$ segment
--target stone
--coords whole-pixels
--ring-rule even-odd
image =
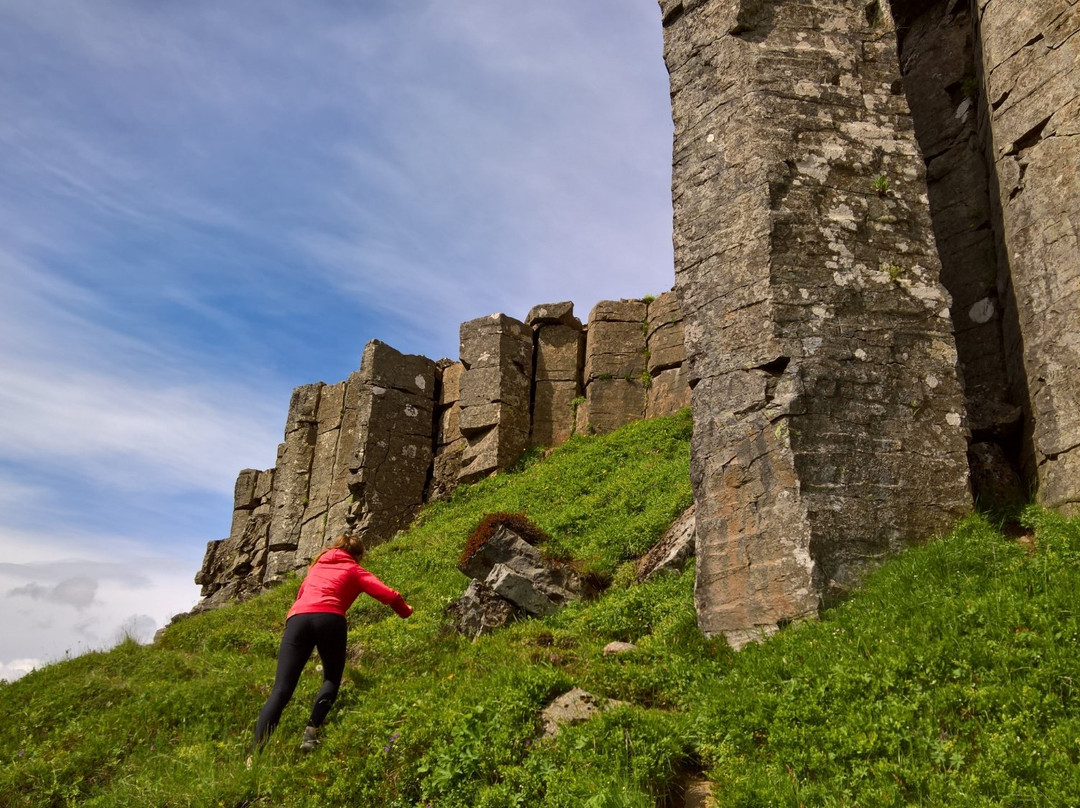
[[[684,340],[682,312],[675,292],[665,292],[647,304],[647,327],[646,331],[647,371],[655,377],[661,371],[680,367],[686,359]]]
[[[538,321],[533,324],[535,344],[535,367],[533,385],[530,443],[534,446],[554,447],[563,444],[574,432],[574,401],[582,394],[581,376],[584,359],[585,336],[580,324],[574,317],[571,325]]]
[[[574,315],[574,305],[572,301],[563,301],[565,302],[542,304],[535,306],[530,310],[526,318],[525,323],[534,329],[543,325],[565,325],[580,331],[582,327],[580,320]]]
[[[695,555],[695,506],[691,505],[678,517],[661,538],[638,562],[636,578],[639,582],[647,580],[665,571],[682,572],[687,562]]]
[[[446,497],[456,489],[466,440],[460,429],[460,381],[465,365],[448,359],[443,359],[436,363],[438,374],[437,434],[431,479],[425,495],[425,501],[437,500]]]
[[[545,707],[540,716],[541,730],[541,738],[552,738],[558,735],[562,727],[581,723],[599,714],[602,710],[624,704],[624,702],[602,699],[582,689],[575,687],[555,699]]]
[[[586,389],[586,400],[577,407],[575,431],[582,434],[605,434],[645,416],[646,387],[639,379],[628,380],[621,378],[597,378],[589,383]]]
[[[517,611],[512,604],[498,595],[484,581],[472,580],[462,597],[450,604],[446,610],[456,631],[475,640],[481,636],[488,634],[512,622],[515,618]]]
[[[603,649],[601,653],[605,656],[619,656],[631,653],[637,650],[637,646],[632,643],[617,641],[609,642]]]
[[[243,600],[257,593],[262,587],[267,556],[271,509],[271,495],[274,470],[259,471],[245,468],[239,473],[234,489],[234,508],[231,531],[228,538],[209,542],[202,565],[194,581],[202,588],[200,608],[207,609],[236,600]]]
[[[1038,483],[1037,501],[1066,515],[1080,514],[1080,332],[1076,327],[1080,305],[1080,185],[1075,142],[1080,130],[1080,9],[1073,0],[1045,0],[1036,4],[1017,0],[976,0],[985,99],[986,134],[998,192],[995,212],[1002,222],[998,240],[998,262],[1008,267],[1009,288],[998,292],[1001,299],[1015,302],[1016,327],[1004,335],[1014,388],[1019,389],[1031,426],[1024,472]]]
[[[472,482],[494,473],[507,470],[517,461],[529,444],[531,383],[533,362],[532,328],[501,313],[463,323],[460,331],[461,345],[460,358],[465,369],[460,378],[460,429],[466,439],[459,474],[459,482]]]
[[[624,300],[620,301],[600,301],[590,313],[585,353],[584,381],[588,386],[593,380],[613,378],[639,380],[645,371],[646,331],[647,306],[643,301]]]
[[[487,539],[458,564],[459,570],[472,579],[484,581],[498,595],[511,602],[518,608],[531,614],[541,616],[550,614],[567,603],[580,597],[583,589],[582,581],[570,568],[544,558],[540,551],[505,524],[498,524]]]
[[[404,355],[384,344],[373,340],[366,345],[360,371],[354,376],[358,386],[357,433],[356,447],[349,465],[348,487],[351,498],[349,517],[351,529],[362,537],[369,547],[386,541],[407,527],[423,502],[429,471],[433,461],[435,386],[436,369],[433,361],[418,355]]]
[[[485,583],[497,594],[523,611],[535,616],[545,616],[555,613],[560,608],[576,598],[576,594],[549,583],[550,577],[544,567],[535,567],[523,572],[504,564],[496,564],[485,579]]]
[[[651,418],[671,415],[691,405],[691,393],[688,381],[688,371],[684,365],[660,371],[652,378],[646,393],[645,417]]]
[[[263,581],[270,583],[280,580],[293,568],[294,555],[300,540],[304,513],[307,506],[310,476],[318,433],[318,400],[324,383],[319,383],[296,388],[291,397],[283,441],[278,448],[271,499],[272,503],[268,544],[269,555]]]
[[[681,304],[694,418],[691,475],[697,507],[695,607],[704,633],[725,636],[733,646],[767,635],[788,621],[816,616],[821,604],[843,594],[888,553],[941,531],[970,509],[965,414],[947,293],[940,283],[940,270],[927,208],[925,173],[900,83],[894,29],[888,7],[826,0],[808,4],[705,0],[662,7],[675,130],[673,181],[676,288]]]

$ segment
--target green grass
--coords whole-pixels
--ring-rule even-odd
[[[655,806],[687,769],[701,769],[714,781],[720,806],[803,805],[1072,805],[1080,791],[1076,593],[1080,590],[1080,525],[1031,508],[1023,518],[1039,539],[1032,555],[981,516],[964,520],[949,536],[904,553],[873,576],[859,594],[812,623],[792,627],[737,654],[701,636],[695,624],[692,573],[632,586],[629,565],[689,502],[689,417],[685,415],[635,424],[609,436],[575,438],[543,461],[532,455],[518,472],[488,479],[427,510],[409,533],[373,551],[366,565],[406,595],[417,613],[405,622],[368,598],[350,610],[350,666],[318,752],[302,757],[297,746],[319,675],[310,664],[276,734],[250,771],[243,766],[254,721],[272,680],[277,641],[297,583],[287,583],[255,600],[179,622],[153,647],[127,643],[39,670],[0,690],[0,806],[482,806],[582,806],[597,808]],[[542,620],[524,620],[472,644],[447,630],[442,608],[463,591],[467,581],[453,566],[463,543],[482,516],[495,511],[523,512],[553,538],[547,550],[613,582],[603,595]],[[538,740],[538,712],[548,700],[574,686],[625,703],[550,740]],[[634,641],[638,652],[605,658],[601,649],[611,640]]]

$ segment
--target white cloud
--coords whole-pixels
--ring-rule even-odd
[[[13,681],[35,669],[42,666],[42,660],[33,658],[21,658],[8,661],[0,661],[0,680]]]
[[[93,601],[99,584],[96,580],[83,576],[64,579],[55,585],[50,587],[36,583],[31,583],[11,590],[7,593],[8,597],[25,597],[49,603],[68,605],[80,610],[86,609]]]
[[[0,677],[13,678],[36,666],[91,651],[108,649],[129,636],[145,643],[174,615],[188,610],[197,602],[198,591],[192,580],[194,573],[189,559],[174,556],[138,554],[131,541],[110,536],[78,537],[82,541],[69,543],[82,552],[68,556],[62,542],[28,552],[26,545],[0,533],[0,551],[13,550],[17,557],[37,556],[35,560],[0,562]]]

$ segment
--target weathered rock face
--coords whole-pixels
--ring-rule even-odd
[[[230,536],[226,539],[209,542],[200,572],[194,582],[202,587],[203,608],[217,606],[238,598],[242,599],[258,592],[262,586],[267,554],[271,510],[270,499],[274,472],[245,469],[238,476],[234,491],[234,508]]]
[[[606,433],[644,416],[646,397],[646,353],[647,303],[638,300],[600,301],[590,313],[584,368],[585,401],[577,408],[576,429],[581,432]]]
[[[996,212],[1000,218],[998,262],[1008,267],[1009,286],[998,293],[1016,305],[1017,331],[1006,333],[1006,351],[1028,415],[1027,473],[1038,480],[1038,501],[1069,514],[1080,513],[1080,334],[1077,324],[1080,310],[1080,175],[1077,144],[1080,124],[1080,8],[1074,0],[976,0],[987,134],[996,187]]]
[[[466,440],[459,477],[459,482],[472,482],[497,471],[506,471],[528,446],[530,429],[530,407],[533,348],[532,328],[502,313],[462,323],[460,357],[465,369],[460,378],[460,429]]]
[[[358,386],[357,439],[347,484],[352,501],[349,511],[349,522],[353,530],[361,535],[368,546],[379,544],[407,526],[421,505],[433,457],[433,419],[436,369],[433,361],[422,356],[404,355],[374,339],[365,348],[361,369],[354,377]]]
[[[686,355],[682,312],[675,292],[666,292],[648,303],[646,331],[646,350],[648,379],[645,412],[647,417],[656,417],[669,415],[690,406],[690,391],[685,365]]]
[[[318,406],[321,392],[326,385],[319,383],[297,388],[292,395],[283,443],[279,445],[275,467],[274,486],[272,493],[268,556],[264,582],[274,582],[293,569],[293,560],[300,542],[305,513],[309,502],[309,487],[319,431]]]
[[[460,430],[460,379],[465,367],[461,363],[443,359],[437,363],[439,374],[438,385],[439,393],[436,413],[437,425],[436,432],[437,436],[431,482],[425,500],[438,500],[450,494],[457,487],[459,470],[466,441]]]
[[[248,596],[301,568],[331,540],[348,529],[361,534],[371,546],[386,540],[408,525],[420,504],[449,495],[461,481],[470,481],[509,468],[528,445],[557,446],[572,435],[585,363],[585,329],[574,315],[571,301],[533,307],[525,323],[500,314],[465,323],[461,330],[461,362],[407,356],[376,340],[367,344],[360,369],[343,383],[306,385],[295,390],[275,468],[265,472],[245,470],[238,481],[232,530],[228,539],[210,542],[197,581],[203,586],[204,608]],[[670,293],[655,300],[655,317],[649,320],[649,344],[656,350],[648,411],[663,415],[684,405],[690,394],[681,362],[679,327],[682,318]],[[612,426],[642,417],[642,382],[636,381],[627,401],[594,388],[598,410]],[[621,301],[597,306],[606,315],[626,307],[638,319],[648,310],[643,301]],[[507,593],[519,582],[507,572],[496,583]],[[635,343],[629,361],[644,363],[642,344]],[[639,343],[646,326],[644,319],[631,327]]]
[[[535,446],[555,446],[565,442],[574,433],[574,403],[582,391],[581,375],[584,362],[585,335],[581,323],[573,314],[573,302],[534,306],[526,319],[526,324],[533,329],[535,345],[535,365],[531,433],[531,444]]]
[[[697,602],[700,626],[709,634],[724,633],[734,645],[772,631],[782,622],[814,614],[823,598],[842,591],[884,554],[940,530],[969,508],[965,419],[948,307],[926,208],[924,172],[902,91],[888,8],[830,0],[813,3],[661,0],[675,126],[674,171],[676,286],[682,305],[694,414],[692,477],[697,505]]]
[[[990,169],[985,159],[979,125],[978,83],[975,72],[974,29],[967,4],[938,2],[911,21],[898,19],[899,28],[905,32],[900,44],[902,74],[918,141],[927,166],[927,182],[932,223],[942,267],[942,281],[952,296],[951,311],[967,397],[973,400],[1008,401],[1009,387],[1004,355],[1002,303],[998,293],[999,276],[991,217]]]

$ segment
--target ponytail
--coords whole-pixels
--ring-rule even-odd
[[[362,539],[358,536],[348,533],[343,533],[336,538],[333,542],[316,556],[312,561],[312,566],[319,561],[319,560],[327,551],[335,549],[344,549],[358,564],[366,552],[366,548]]]

